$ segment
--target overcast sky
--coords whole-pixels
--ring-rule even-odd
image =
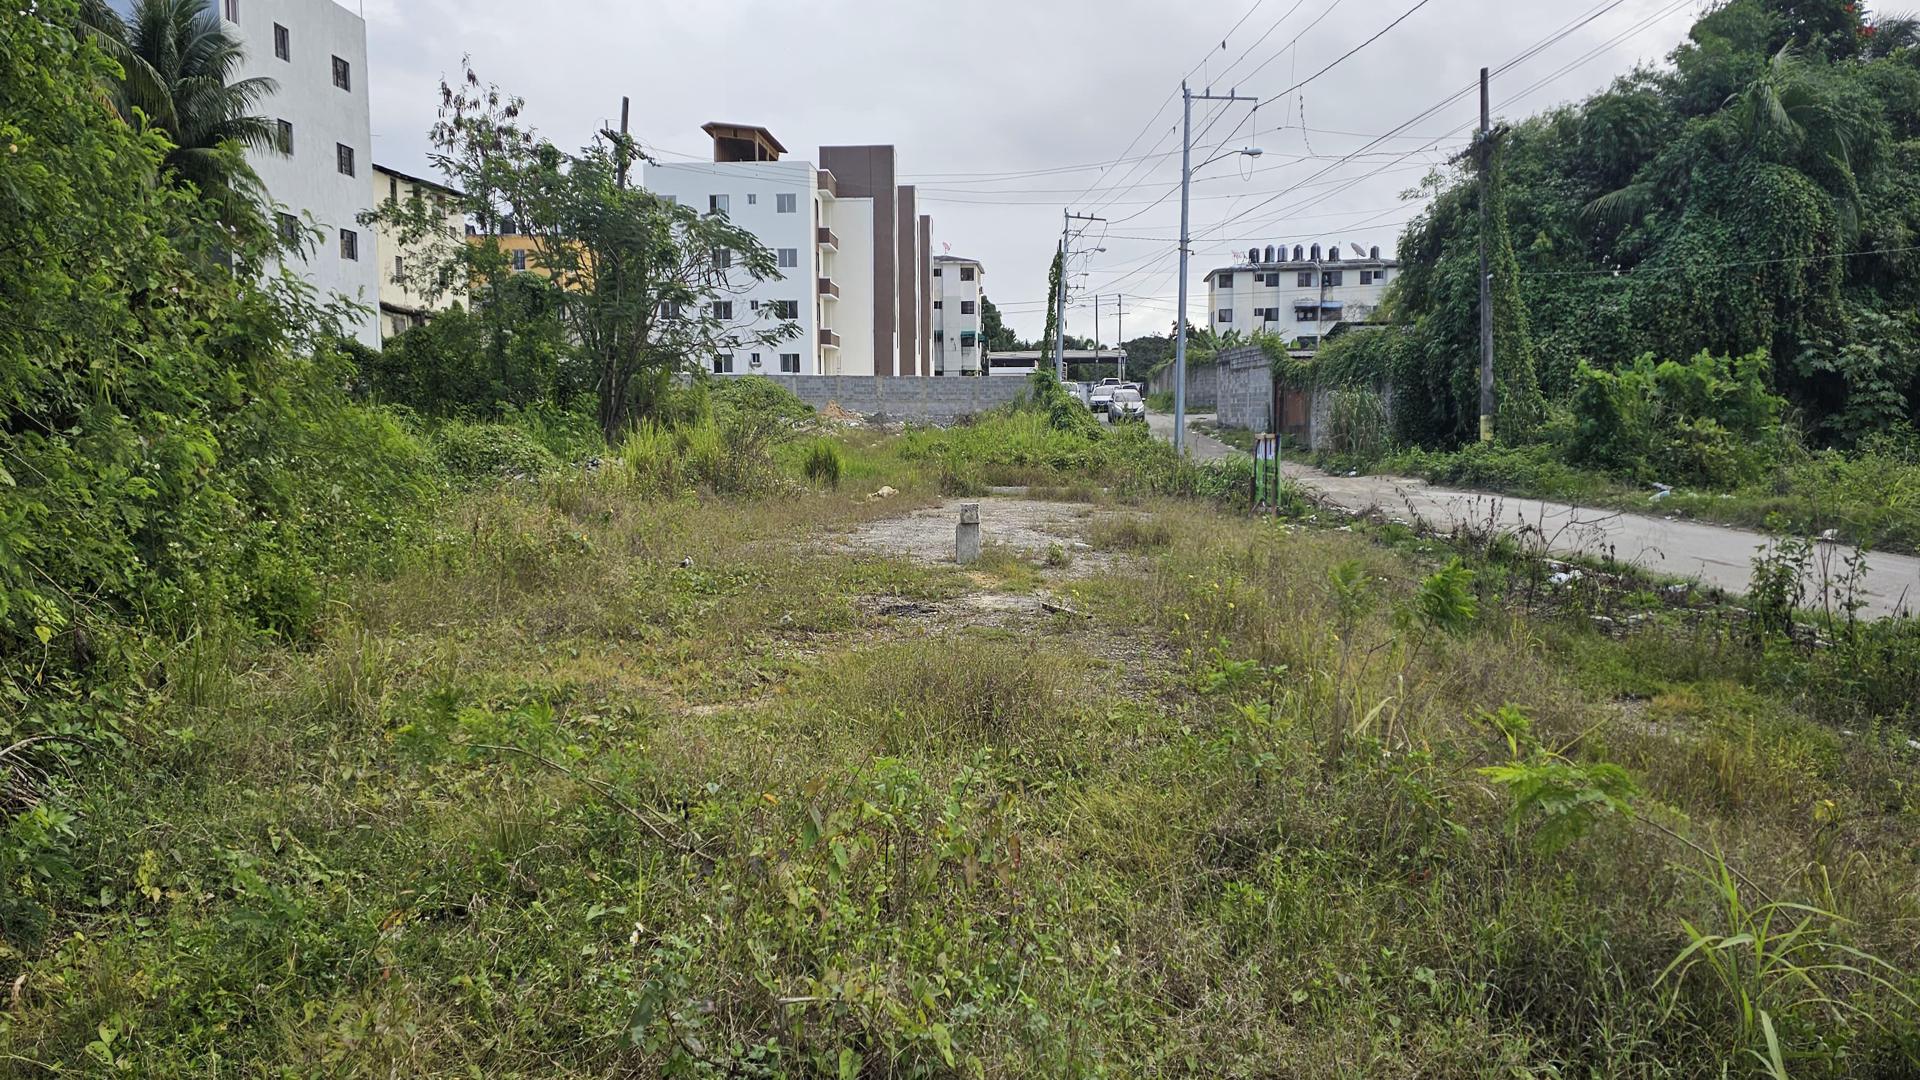
[[[1559,40],[1494,78],[1495,117],[1519,118],[1589,94],[1641,61],[1660,61],[1708,0],[1429,0],[1391,31],[1290,95],[1283,93],[1375,35],[1420,0],[1224,0],[1216,5],[1149,0],[681,0],[342,0],[368,18],[375,159],[406,171],[424,173],[439,81],[470,54],[479,75],[528,100],[528,119],[561,147],[584,145],[630,95],[634,134],[664,160],[711,159],[701,124],[713,120],[768,126],[794,156],[814,160],[821,144],[894,143],[903,182],[917,184],[922,211],[933,214],[934,246],[984,261],[987,291],[1022,338],[1038,337],[1044,321],[1047,268],[1060,233],[1063,206],[1108,218],[1076,239],[1069,332],[1089,333],[1095,292],[1103,296],[1102,339],[1116,341],[1112,296],[1126,296],[1128,336],[1168,330],[1175,306],[1180,79],[1261,98],[1260,105],[1195,103],[1195,159],[1250,144],[1266,151],[1258,160],[1231,155],[1195,173],[1191,317],[1204,319],[1203,274],[1256,244],[1334,242],[1390,249],[1419,204],[1401,200],[1431,167],[1464,146],[1478,103],[1466,94],[1424,119],[1415,118],[1472,84],[1481,65],[1497,69],[1551,38]]]

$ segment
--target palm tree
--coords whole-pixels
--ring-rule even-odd
[[[268,197],[263,184],[241,155],[243,150],[283,150],[274,121],[250,111],[278,88],[267,78],[232,79],[245,56],[241,43],[231,36],[206,0],[136,0],[131,15],[123,20],[100,0],[84,0],[82,17],[104,49],[125,71],[115,90],[116,106],[129,123],[144,122],[165,132],[174,145],[163,164],[179,181],[193,184],[227,222],[257,214]]]

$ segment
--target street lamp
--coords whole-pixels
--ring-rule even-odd
[[[1233,94],[1218,96],[1208,93],[1195,96],[1183,82],[1183,127],[1178,304],[1175,351],[1175,421],[1174,444],[1176,451],[1185,453],[1186,388],[1187,376],[1186,352],[1188,324],[1188,269],[1190,233],[1190,182],[1196,167],[1191,165],[1191,104],[1194,99],[1234,101],[1257,100]],[[1201,163],[1200,168],[1230,156],[1260,157],[1264,151],[1257,147],[1245,147],[1217,155]]]

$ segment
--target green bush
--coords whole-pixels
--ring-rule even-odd
[[[839,450],[830,442],[823,439],[814,442],[809,449],[804,464],[804,473],[810,482],[830,488],[837,489],[840,483],[843,464]]]
[[[777,382],[763,376],[746,376],[716,378],[708,381],[708,395],[715,410],[748,413],[795,423],[809,422],[817,416],[816,410]]]
[[[1756,479],[1778,460],[1781,443],[1779,421],[1785,401],[1767,389],[1768,361],[1764,351],[1730,359],[1701,353],[1688,362],[1656,361],[1647,353],[1629,365],[1608,372],[1582,363],[1577,372],[1572,408],[1574,425],[1568,449],[1570,461],[1639,479],[1728,489]]]
[[[455,421],[441,426],[433,435],[434,454],[442,469],[456,481],[471,483],[511,476],[538,478],[559,469],[559,460],[522,427],[499,423],[471,423]]]
[[[617,454],[623,474],[641,493],[671,496],[702,490],[719,495],[758,497],[781,492],[783,484],[773,453],[786,432],[782,420],[761,415],[729,412],[673,427],[647,421],[628,434]]]

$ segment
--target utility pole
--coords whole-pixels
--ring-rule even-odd
[[[617,185],[622,191],[627,187],[629,162],[628,143],[630,108],[630,98],[624,95],[622,99],[620,126],[620,139],[617,150],[618,158],[618,168]]]
[[[1178,268],[1178,309],[1175,330],[1175,420],[1174,445],[1177,452],[1183,453],[1185,448],[1185,407],[1187,372],[1186,349],[1188,330],[1188,272],[1190,233],[1190,187],[1193,168],[1191,161],[1191,108],[1193,100],[1246,101],[1258,102],[1258,98],[1236,95],[1193,94],[1184,80],[1181,87],[1183,100],[1180,225]],[[1258,155],[1258,150],[1236,152]]]
[[[1489,70],[1482,67],[1480,74],[1480,118],[1478,154],[1479,182],[1479,272],[1480,342],[1481,353],[1479,406],[1480,442],[1493,442],[1495,403],[1493,298],[1490,258],[1491,215],[1490,211],[1493,138],[1490,121]]]
[[[1073,221],[1106,222],[1102,217],[1074,214],[1063,208],[1063,229],[1060,247],[1060,267],[1058,292],[1055,298],[1056,322],[1055,348],[1056,376],[1060,382],[1065,383],[1064,342],[1064,324],[1068,283],[1067,265],[1070,252],[1070,233]]]
[[[1092,338],[1094,350],[1094,361],[1096,368],[1101,361],[1100,314],[1100,296],[1095,292],[1094,299],[1094,326]]]
[[[1119,351],[1118,362],[1118,375],[1122,382],[1126,382],[1126,363],[1124,329],[1124,294],[1116,294],[1116,311],[1117,333],[1116,345]]]

